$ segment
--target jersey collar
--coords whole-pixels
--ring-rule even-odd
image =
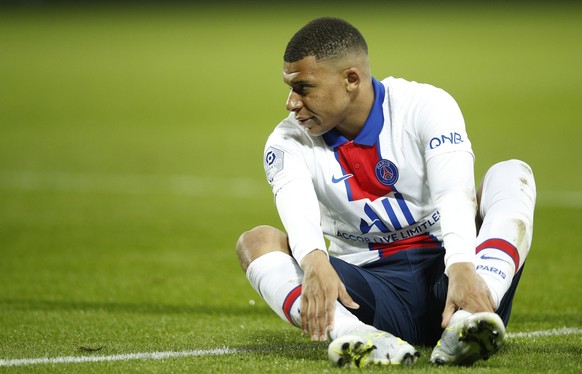
[[[374,78],[372,76],[372,80],[375,96],[373,106],[362,129],[353,142],[363,145],[372,146],[375,144],[382,129],[384,121],[383,110],[382,104],[383,104],[385,93],[385,89],[383,85]],[[348,141],[345,137],[340,134],[337,130],[333,129],[322,135],[324,140],[328,146],[334,148]]]

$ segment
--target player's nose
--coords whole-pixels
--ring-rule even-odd
[[[286,109],[289,111],[293,111],[297,112],[298,111],[302,108],[303,104],[298,95],[292,90],[291,90],[288,97],[286,104]]]

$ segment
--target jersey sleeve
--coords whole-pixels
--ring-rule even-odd
[[[440,214],[441,229],[445,250],[445,271],[448,275],[448,269],[452,264],[460,262],[474,262],[476,231],[475,223],[476,205],[473,166],[473,157],[467,152],[450,152],[434,156],[427,161],[428,182],[434,204]]]
[[[270,137],[265,147],[264,160],[264,166],[267,179],[272,188],[275,197],[275,201],[278,212],[289,238],[289,245],[293,256],[299,264],[307,254],[314,250],[321,250],[327,252],[323,233],[321,227],[321,219],[318,199],[316,194],[304,151],[309,152],[308,146],[297,141],[297,134],[283,134],[275,132]]]
[[[427,173],[427,180],[432,200],[441,217],[441,230],[446,251],[445,260],[445,273],[453,263],[474,261],[476,233],[475,223],[476,205],[474,174],[474,157],[462,114],[455,100],[446,92],[431,86],[420,101],[417,122],[417,133],[424,150],[425,162]]]
[[[455,100],[445,91],[432,86],[424,85],[420,95],[418,95],[416,115],[417,133],[424,148],[425,159],[428,160],[436,155],[451,152],[463,151],[473,155],[471,144],[466,131],[464,119],[460,109]]]

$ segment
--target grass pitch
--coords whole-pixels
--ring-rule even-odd
[[[579,150],[582,86],[582,8],[563,5],[544,6],[378,5],[337,7],[304,5],[296,11],[288,7],[224,5],[211,7],[170,7],[0,8],[0,366],[0,372],[336,372],[327,362],[325,344],[313,343],[275,316],[248,284],[233,252],[239,233],[263,222],[280,226],[261,167],[263,145],[270,131],[285,114],[286,89],[281,80],[281,58],[286,42],[297,29],[312,18],[325,15],[344,17],[359,27],[368,40],[374,76],[381,78],[391,75],[434,84],[450,91],[462,107],[475,151],[477,176],[495,161],[520,157],[534,167],[539,193],[533,246],[515,300],[508,333],[569,329],[555,335],[511,338],[499,354],[471,369],[476,372],[582,372],[582,302],[577,230],[582,207],[582,155]],[[394,370],[441,372],[427,363],[431,348],[421,348],[423,355],[415,367]],[[178,352],[184,355],[132,359],[131,353]],[[16,359],[63,358],[62,362],[6,364]],[[114,360],[75,363],[73,358],[90,358]],[[224,354],[209,354],[225,347]]]

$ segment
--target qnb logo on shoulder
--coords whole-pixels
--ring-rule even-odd
[[[397,182],[399,177],[399,173],[397,168],[395,164],[388,160],[382,159],[376,164],[375,169],[375,173],[378,180],[384,185],[389,186],[393,186]]]
[[[429,145],[430,149],[434,149],[444,144],[459,144],[464,142],[462,135],[456,132],[450,132],[452,133],[440,135],[439,137],[433,137],[430,141]]]

